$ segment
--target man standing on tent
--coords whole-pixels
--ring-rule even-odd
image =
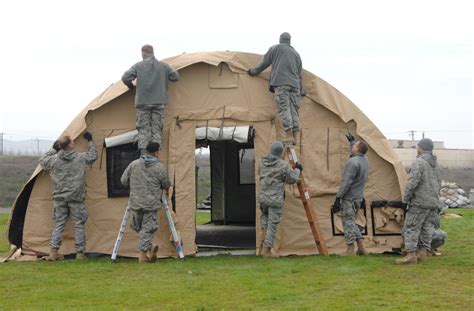
[[[122,82],[131,90],[135,88],[132,81],[136,79],[136,85],[135,106],[137,110],[136,119],[136,127],[138,131],[138,147],[142,155],[146,155],[146,147],[149,142],[156,142],[161,145],[162,143],[162,132],[163,128],[165,107],[168,102],[168,96],[167,91],[168,85],[168,81],[179,81],[179,74],[167,64],[157,60],[154,56],[153,46],[149,45],[144,45],[141,50],[143,61],[137,63],[122,75]]]
[[[356,254],[364,256],[368,254],[363,245],[363,238],[359,228],[356,222],[357,214],[363,203],[364,199],[364,189],[367,181],[369,169],[368,161],[365,155],[368,151],[368,147],[366,143],[360,140],[356,141],[354,137],[350,133],[346,135],[350,143],[351,149],[350,159],[346,161],[345,167],[342,175],[340,189],[336,195],[336,199],[333,206],[333,212],[341,211],[342,221],[347,249],[343,256],[351,256],[355,255],[355,248],[354,244],[357,243],[358,249]]]
[[[40,158],[39,162],[45,171],[49,173],[52,179],[53,189],[53,220],[54,226],[50,243],[51,249],[50,254],[46,259],[50,261],[55,261],[60,259],[58,251],[62,243],[63,235],[67,220],[70,213],[74,223],[75,231],[75,241],[76,259],[80,260],[86,258],[84,254],[85,248],[85,223],[87,219],[87,211],[84,203],[85,195],[85,173],[87,166],[92,164],[98,158],[96,147],[89,132],[85,132],[83,136],[88,142],[89,150],[86,152],[79,153],[75,151],[74,143],[69,136],[62,137],[53,144],[53,148]]]
[[[403,232],[404,241],[407,254],[404,258],[396,259],[396,264],[413,264],[426,259],[428,253],[431,249],[431,245],[436,223],[438,219],[438,212],[440,208],[439,198],[438,194],[441,187],[441,174],[439,166],[437,162],[437,157],[432,153],[434,145],[431,139],[427,138],[422,138],[417,145],[417,157],[410,170],[403,200],[408,205]]]
[[[297,162],[294,169],[291,168],[290,164],[281,158],[284,146],[282,142],[276,141],[270,145],[270,154],[266,157],[261,157],[259,168],[260,186],[260,190],[258,194],[258,201],[261,211],[261,221],[262,235],[264,235],[263,250],[262,255],[266,257],[277,257],[272,251],[274,241],[274,237],[277,231],[277,227],[281,219],[285,193],[285,183],[294,184],[299,180],[300,173],[303,169],[302,165]]]
[[[132,162],[129,165],[125,170],[121,178],[122,185],[130,185],[129,205],[132,216],[131,228],[138,233],[139,237],[138,249],[140,250],[139,263],[154,262],[156,258],[158,247],[152,245],[154,234],[158,228],[157,212],[161,205],[162,191],[168,191],[170,184],[166,169],[160,162],[158,158],[160,146],[157,142],[150,142],[146,148],[147,154]]]
[[[280,43],[271,47],[256,67],[247,71],[250,76],[255,76],[259,74],[268,67],[272,66],[269,82],[269,88],[270,92],[275,93],[275,100],[280,117],[282,125],[288,138],[292,134],[293,143],[296,143],[296,138],[299,131],[299,118],[300,96],[304,96],[305,92],[302,86],[302,62],[299,54],[291,45],[291,37],[289,33],[285,32],[280,35]]]

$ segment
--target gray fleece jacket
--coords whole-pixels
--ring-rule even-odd
[[[364,190],[365,186],[368,176],[369,169],[368,162],[367,158],[362,154],[356,153],[352,153],[349,160],[347,160],[344,169],[341,180],[341,185],[336,197],[341,199],[356,200],[362,200],[364,197]]]
[[[255,68],[250,70],[252,75],[257,75],[271,65],[272,67],[269,83],[269,88],[271,92],[274,92],[274,87],[281,86],[290,86],[301,90],[302,62],[299,54],[289,43],[281,43],[271,47],[263,57],[259,64]]]
[[[166,104],[168,103],[168,81],[179,81],[179,76],[178,72],[174,70],[166,63],[157,60],[154,56],[150,56],[142,61],[135,64],[127,71],[123,74],[122,79],[123,83],[131,89],[134,87],[131,81],[137,79],[136,84],[135,107],[139,108],[151,108],[154,106]]]

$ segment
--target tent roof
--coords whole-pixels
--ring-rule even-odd
[[[340,92],[328,83],[315,75],[305,70],[303,73],[303,84],[309,98],[315,103],[319,104],[336,114],[346,123],[352,120],[357,124],[357,134],[368,143],[371,149],[376,152],[379,156],[393,165],[397,174],[401,192],[403,193],[406,173],[401,162],[384,136],[362,111],[346,97]],[[247,69],[255,66],[261,58],[261,55],[249,53],[226,51],[212,52],[186,53],[172,57],[163,60],[176,70],[180,70],[197,63],[206,63],[217,67],[221,63],[226,63],[232,71],[239,73],[245,73]],[[97,109],[123,94],[129,90],[120,80],[110,86],[81,111],[65,130],[62,134],[68,134],[74,139],[80,135],[87,127],[87,113]],[[269,71],[267,68],[259,77],[269,80]],[[38,166],[30,179],[34,178],[42,169]]]

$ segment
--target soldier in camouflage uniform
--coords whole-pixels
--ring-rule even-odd
[[[263,245],[263,256],[268,257],[274,257],[272,250],[275,235],[277,231],[277,227],[280,221],[284,203],[285,183],[294,184],[298,181],[302,167],[298,162],[292,170],[290,164],[281,158],[282,152],[284,147],[281,142],[277,141],[271,144],[270,149],[270,154],[266,157],[261,157],[259,168],[260,186],[260,190],[257,197],[261,212],[261,221],[262,233],[266,236]]]
[[[167,64],[157,60],[154,56],[153,48],[150,44],[142,47],[142,53],[143,61],[137,63],[122,75],[122,81],[130,90],[135,88],[132,81],[136,79],[136,85],[135,106],[137,110],[136,121],[136,127],[138,131],[138,147],[142,155],[145,155],[147,146],[149,142],[156,142],[162,145],[162,132],[163,128],[165,107],[168,102],[168,97],[167,93],[168,81],[179,81],[179,76],[178,72],[174,70]]]
[[[438,217],[438,212],[440,208],[439,198],[438,194],[441,186],[441,173],[437,161],[437,157],[432,153],[434,145],[431,139],[425,138],[418,142],[417,147],[417,151],[418,155],[415,161],[411,166],[405,191],[403,201],[408,204],[408,209],[405,218],[405,222],[403,230],[404,241],[407,254],[404,258],[396,259],[396,264],[413,264],[425,260],[427,256],[427,252],[431,250],[431,245],[433,234]]]
[[[433,256],[437,253],[437,249],[442,246],[445,242],[447,238],[447,233],[440,228],[440,216],[438,213],[436,220],[434,224],[434,229],[431,242],[431,248],[430,252]]]
[[[83,136],[88,141],[89,149],[87,152],[79,153],[74,150],[74,143],[69,136],[63,137],[55,142],[52,149],[47,152],[39,161],[44,170],[49,173],[52,179],[53,187],[53,205],[54,213],[53,218],[54,226],[50,243],[51,249],[50,254],[46,259],[52,261],[60,259],[58,251],[62,243],[63,235],[67,219],[70,214],[74,223],[75,231],[75,241],[76,259],[85,259],[85,223],[87,219],[87,211],[84,203],[85,195],[85,173],[87,166],[92,164],[97,158],[97,152],[96,147],[89,132],[85,132]]]
[[[271,47],[256,67],[247,71],[250,76],[255,76],[259,74],[264,70],[271,65],[272,67],[269,83],[269,88],[270,92],[275,93],[275,101],[283,127],[286,133],[293,135],[293,143],[296,143],[296,137],[299,130],[299,119],[300,97],[305,95],[301,80],[302,76],[302,62],[298,53],[291,45],[291,38],[290,34],[285,32],[280,35],[280,43]]]
[[[132,162],[128,166],[121,177],[121,181],[124,186],[130,185],[129,205],[132,216],[131,228],[138,233],[139,237],[138,247],[140,251],[139,262],[142,263],[155,261],[158,247],[152,245],[154,234],[158,228],[157,212],[162,203],[161,201],[162,191],[168,191],[170,184],[166,169],[160,162],[158,158],[160,145],[155,142],[150,142],[147,147],[147,154]]]
[[[369,255],[363,245],[363,237],[356,223],[357,214],[364,198],[364,189],[367,181],[369,170],[368,161],[365,155],[368,150],[367,144],[362,141],[356,141],[354,137],[349,133],[347,137],[351,145],[351,154],[350,159],[346,161],[341,181],[340,189],[336,195],[336,199],[334,205],[334,211],[341,210],[342,221],[347,249],[343,256],[351,256],[355,255],[355,248],[354,244],[357,243],[358,248],[357,255]]]

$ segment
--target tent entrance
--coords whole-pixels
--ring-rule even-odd
[[[197,214],[199,219],[207,208],[209,217],[208,222],[196,225],[196,243],[200,251],[235,250],[254,250],[256,242],[255,231],[256,204],[255,187],[255,157],[253,141],[242,143],[234,141],[207,141],[208,172],[210,180],[210,194],[204,203],[198,202]],[[203,162],[203,152],[197,162],[196,177],[197,183],[197,196],[202,196],[202,187],[205,183],[206,168]]]

